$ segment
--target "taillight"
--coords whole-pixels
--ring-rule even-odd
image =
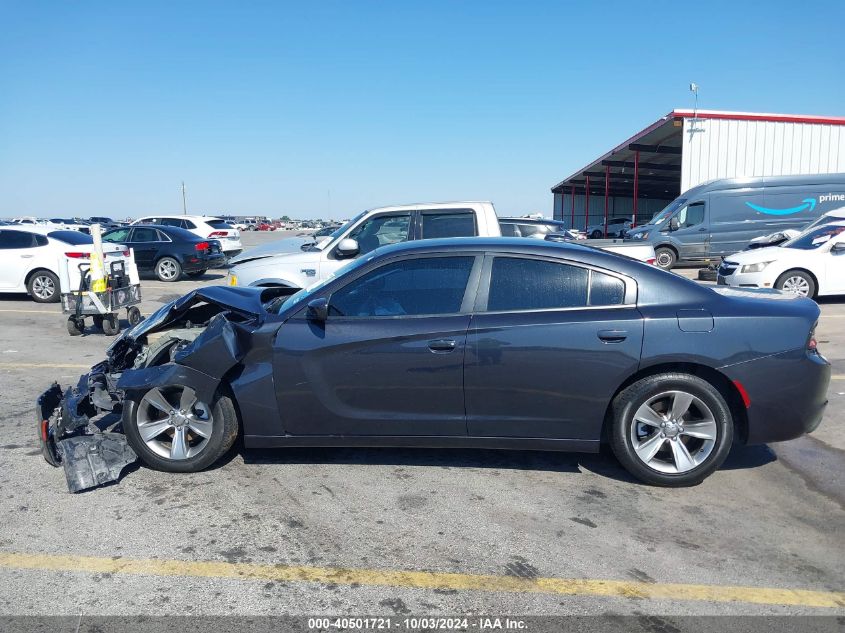
[[[816,353],[818,352],[817,347],[817,341],[815,337],[815,324],[810,333],[807,342],[806,348],[809,351]]]
[[[228,236],[228,231],[215,231],[211,233],[210,233],[208,237],[211,238],[220,237],[224,237]]]
[[[204,251],[209,249],[211,245],[207,242],[200,242],[195,245],[195,250],[198,251]]]
[[[65,256],[69,258],[78,259],[89,259],[91,254],[83,252],[65,252]]]
[[[657,261],[656,258],[649,258],[645,260],[647,264],[653,265],[657,265]]]
[[[122,255],[125,257],[129,257],[131,254],[130,250],[128,249],[122,251]]]

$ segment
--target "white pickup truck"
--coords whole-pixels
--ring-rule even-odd
[[[354,259],[379,247],[410,240],[474,236],[501,237],[498,217],[491,202],[453,202],[383,207],[363,212],[338,229],[326,240],[303,245],[299,252],[281,252],[276,254],[265,245],[253,253],[246,252],[239,256],[236,265],[230,269],[227,284],[234,286],[282,286],[294,288],[304,288],[328,277]],[[648,245],[620,242],[600,246],[606,250],[618,252],[643,261],[654,260],[654,250]]]

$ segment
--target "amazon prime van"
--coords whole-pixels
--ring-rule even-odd
[[[646,241],[654,246],[658,265],[668,270],[679,262],[698,262],[705,263],[742,250],[756,237],[788,229],[799,229],[829,210],[845,205],[845,174],[823,174],[821,175],[739,178],[710,181],[689,189],[652,218],[648,223],[628,231],[625,240]]]

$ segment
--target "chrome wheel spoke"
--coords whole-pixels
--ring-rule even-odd
[[[145,401],[157,409],[169,415],[170,415],[173,410],[173,406],[167,400],[158,388],[153,388],[144,396],[143,401]]]
[[[183,425],[182,427],[174,427],[174,435],[172,439],[170,453],[170,458],[176,460],[184,459],[188,457],[188,447],[186,433],[186,429]]]
[[[670,443],[676,467],[678,472],[685,472],[694,468],[696,465],[695,461],[682,441],[678,440],[670,441]]]
[[[681,434],[695,438],[706,440],[715,440],[717,435],[717,426],[714,420],[704,420],[706,421],[694,422],[685,422]]]
[[[179,408],[186,413],[190,412],[191,408],[197,401],[196,392],[192,389],[188,387],[185,387],[182,393],[180,400]]]
[[[673,399],[672,407],[670,417],[675,420],[681,420],[688,411],[693,400],[693,396],[685,392],[676,392]]]
[[[639,446],[635,447],[635,451],[642,461],[646,463],[650,462],[665,442],[666,438],[661,436],[659,433],[655,433],[652,437],[642,442]]]
[[[643,424],[657,428],[660,428],[661,423],[665,421],[664,417],[659,414],[647,403],[639,407],[635,415],[635,420]]]
[[[202,437],[207,439],[211,437],[213,426],[213,422],[210,420],[204,420],[194,416],[189,416],[188,427],[191,431]]]
[[[153,440],[164,432],[174,427],[169,417],[164,419],[156,421],[151,421],[138,424],[138,429],[142,439],[146,442]]]

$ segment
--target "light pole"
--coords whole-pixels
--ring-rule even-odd
[[[181,186],[182,195],[183,203],[183,215],[187,215],[186,194],[186,190],[184,181],[182,181]]]

